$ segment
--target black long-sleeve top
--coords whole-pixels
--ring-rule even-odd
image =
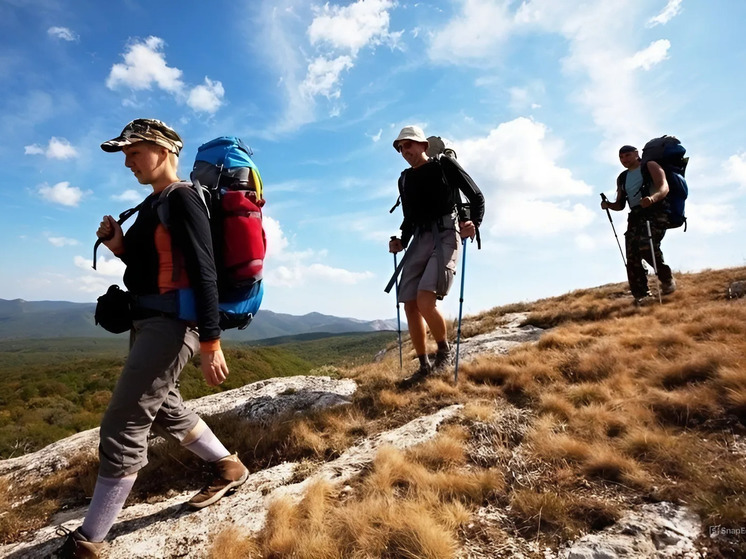
[[[419,167],[406,169],[400,176],[398,183],[404,217],[401,227],[402,235],[401,243],[406,248],[417,227],[427,227],[442,216],[452,213],[460,201],[459,191],[464,193],[470,205],[470,219],[478,228],[483,220],[485,205],[484,197],[477,185],[457,161],[450,157],[442,156],[430,160]]]
[[[186,287],[193,288],[196,302],[197,324],[201,342],[220,339],[217,280],[209,221],[204,204],[192,187],[181,187],[172,189],[168,196],[161,197],[159,193],[154,193],[147,197],[141,207],[135,221],[124,236],[124,251],[120,256],[126,267],[124,282],[128,290],[135,295],[146,295],[161,294],[171,290]],[[167,229],[161,222],[157,208],[159,203],[168,204],[169,223]],[[175,266],[178,273],[172,273]]]

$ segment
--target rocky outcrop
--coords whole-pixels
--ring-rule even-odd
[[[587,535],[560,552],[557,559],[584,559],[663,558],[694,559],[702,556],[694,543],[701,531],[701,524],[697,516],[686,508],[669,503],[663,502],[644,505],[627,513],[615,524],[599,533]]]
[[[295,376],[261,381],[236,389],[207,396],[189,402],[189,406],[202,416],[210,416],[230,411],[248,420],[263,421],[284,413],[347,403],[357,387],[353,380],[310,376]],[[98,445],[99,429],[91,429],[56,442],[38,451],[11,459],[0,461],[0,476],[42,476],[67,466],[71,457],[85,451],[94,452]]]

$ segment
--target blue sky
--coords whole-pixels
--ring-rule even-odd
[[[185,138],[179,173],[187,178],[198,146],[219,135],[237,135],[251,145],[266,185],[265,224],[269,238],[264,309],[300,315],[312,311],[364,319],[395,317],[395,300],[382,292],[394,265],[386,243],[398,230],[402,214],[388,212],[396,198],[396,179],[406,163],[390,144],[402,126],[414,123],[453,142],[460,161],[484,192],[487,200],[482,250],[467,246],[464,313],[469,315],[498,305],[556,295],[579,288],[626,280],[621,258],[598,193],[613,197],[618,147],[668,133],[680,137],[689,151],[689,231],[671,230],[662,244],[666,260],[677,271],[743,266],[746,154],[744,88],[746,3],[735,0],[628,0],[624,2],[559,0],[448,0],[428,2],[377,0],[318,3],[290,0],[188,2],[7,0],[0,2],[0,126],[1,204],[0,299],[93,301],[112,283],[121,283],[122,265],[103,248],[97,273],[89,265],[100,216],[130,208],[147,194],[124,166],[121,154],[105,154],[98,146],[135,117],[161,118]],[[458,316],[458,283],[442,307],[450,317]],[[626,212],[612,213],[619,237],[624,232]]]

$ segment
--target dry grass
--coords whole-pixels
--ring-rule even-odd
[[[460,364],[458,386],[443,376],[402,393],[394,384],[406,373],[399,370],[396,348],[382,362],[339,371],[339,375],[355,379],[359,387],[350,406],[279,418],[266,424],[248,425],[232,416],[212,418],[208,421],[254,471],[285,461],[299,462],[294,482],[313,474],[318,464],[332,459],[357,442],[454,403],[465,405],[457,421],[444,425],[437,439],[409,450],[381,449],[374,462],[345,488],[318,482],[299,500],[274,501],[261,533],[223,532],[216,538],[211,557],[297,558],[454,557],[466,535],[474,532],[475,512],[485,506],[505,512],[495,533],[540,540],[541,545],[556,546],[562,539],[609,525],[631,504],[665,499],[693,506],[706,526],[742,527],[746,508],[746,477],[742,459],[729,450],[731,442],[746,435],[746,300],[725,300],[726,285],[746,272],[746,268],[677,275],[679,290],[659,304],[636,308],[622,284],[572,292],[563,296],[496,309],[464,320],[462,337],[493,331],[509,312],[528,312],[527,323],[552,328],[535,344],[521,345],[505,355],[486,356]],[[164,490],[158,471],[184,471],[183,479],[171,479],[169,488],[195,488],[204,475],[197,461],[178,448],[162,445],[151,450],[151,465],[140,477],[134,499],[158,499]],[[76,477],[95,476],[95,463],[82,464],[74,475],[61,471],[56,495],[47,487],[46,509],[31,520],[8,513],[0,517],[0,533],[11,539],[71,501],[80,504],[85,493]],[[712,556],[746,556],[746,541],[708,542]],[[0,486],[0,508],[22,496]],[[408,368],[413,368],[411,347],[406,346]]]

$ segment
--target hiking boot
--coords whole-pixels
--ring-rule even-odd
[[[60,559],[95,559],[99,558],[104,545],[103,542],[91,542],[86,539],[78,529],[71,531],[63,526],[59,526],[56,531],[59,536],[65,536],[65,540],[63,544],[57,552],[56,557]]]
[[[453,358],[453,353],[450,348],[447,350],[438,350],[435,355],[434,361],[432,367],[433,372],[440,372],[444,371],[447,367],[451,365]]]
[[[676,289],[676,283],[675,279],[671,276],[670,282],[661,282],[661,291],[662,295],[667,295],[673,293]]]
[[[215,476],[202,490],[189,500],[187,504],[191,507],[196,509],[200,509],[210,505],[218,501],[225,495],[241,485],[247,480],[249,474],[248,470],[237,457],[236,453],[214,462]]]
[[[421,366],[415,373],[408,377],[402,380],[397,383],[397,387],[401,389],[408,389],[422,382],[430,375],[432,371],[432,367],[428,365],[429,366]]]

